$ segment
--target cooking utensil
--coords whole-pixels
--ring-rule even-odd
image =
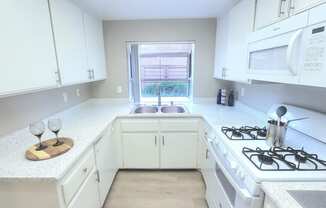
[[[282,146],[284,143],[285,138],[287,129],[287,123],[283,122],[281,122],[278,120],[270,120],[268,121],[267,132],[266,141],[269,146],[278,147]]]
[[[271,146],[278,147],[283,146],[285,139],[288,126],[291,122],[293,122],[307,119],[310,117],[302,117],[304,118],[300,118],[289,120],[286,122],[282,122],[279,120],[270,120],[268,121],[267,132],[266,140],[267,144]]]
[[[305,117],[296,119],[289,120],[288,119],[287,124],[291,123],[291,122],[303,120],[309,119],[309,117]]]
[[[287,108],[284,106],[279,106],[276,111],[277,117],[278,115],[278,119],[279,123],[278,121],[279,124],[281,122],[281,118],[287,113]]]

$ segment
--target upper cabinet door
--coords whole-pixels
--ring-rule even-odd
[[[226,57],[227,53],[226,52],[227,48],[228,28],[228,15],[224,15],[223,17],[218,18],[217,23],[216,34],[216,38],[215,57],[215,63],[214,78],[219,79],[223,79],[224,77],[224,73],[226,61]]]
[[[266,26],[276,22],[277,21],[282,18],[284,18],[288,16],[288,12],[289,8],[290,0],[257,0],[256,7],[255,25],[255,29],[259,29]]]
[[[0,10],[0,23],[1,27],[0,38],[0,70],[2,78],[0,82],[0,96],[5,96],[11,94],[21,93],[27,91],[36,90],[53,87],[57,86],[56,77],[57,67],[54,47],[49,10],[47,0],[2,0]]]
[[[311,7],[323,2],[323,0],[292,0],[290,10],[291,10],[291,14],[295,14],[297,13],[305,10],[311,8]]]
[[[224,79],[229,80],[243,82],[248,82],[247,75],[248,68],[247,61],[247,40],[249,35],[253,30],[255,0],[242,0],[236,5],[231,10],[228,15],[228,39],[227,48],[226,67],[224,70]]]
[[[101,80],[106,79],[106,72],[105,51],[104,47],[103,30],[103,25],[102,21],[91,16],[85,13],[84,15],[84,19],[85,29],[86,40],[88,63],[89,70],[93,71],[92,72],[92,75],[94,80]]]
[[[87,64],[86,45],[83,17],[81,9],[71,2],[67,0],[50,0],[50,2],[55,40],[57,53],[62,84],[65,85],[75,84],[85,82],[92,78],[91,74],[88,70]]]

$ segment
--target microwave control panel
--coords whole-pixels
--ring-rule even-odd
[[[307,35],[305,51],[304,64],[304,70],[307,71],[320,71],[323,69],[325,62],[325,56],[326,50],[325,52],[326,44],[326,27],[324,24],[323,26],[315,27],[308,30],[306,35]]]

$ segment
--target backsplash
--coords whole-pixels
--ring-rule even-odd
[[[289,104],[321,112],[326,113],[326,89],[322,88],[303,86],[280,84],[255,84],[251,85],[235,83],[234,87],[238,93],[238,100],[260,111],[267,112],[271,105],[275,103],[282,103]],[[241,88],[245,89],[244,90],[244,96],[241,96]]]
[[[23,95],[16,96],[5,98],[0,99],[0,136],[2,136],[18,129],[26,127],[30,122],[45,118],[50,115],[68,108],[78,104],[92,97],[90,87],[87,83],[82,85],[79,85],[57,89],[55,89],[34,93]],[[67,97],[66,103],[64,100],[64,97],[63,92]],[[78,88],[80,96],[77,96]]]

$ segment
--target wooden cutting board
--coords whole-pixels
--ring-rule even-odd
[[[39,151],[36,150],[38,146],[38,144],[34,145],[27,150],[25,154],[25,156],[28,160],[37,161],[52,159],[53,158],[63,154],[70,150],[73,146],[74,143],[72,139],[68,138],[58,138],[61,139],[59,140],[64,142],[65,143],[59,146],[53,146],[56,142],[58,140],[54,139],[50,139],[42,142],[44,144],[48,146],[46,149]]]

